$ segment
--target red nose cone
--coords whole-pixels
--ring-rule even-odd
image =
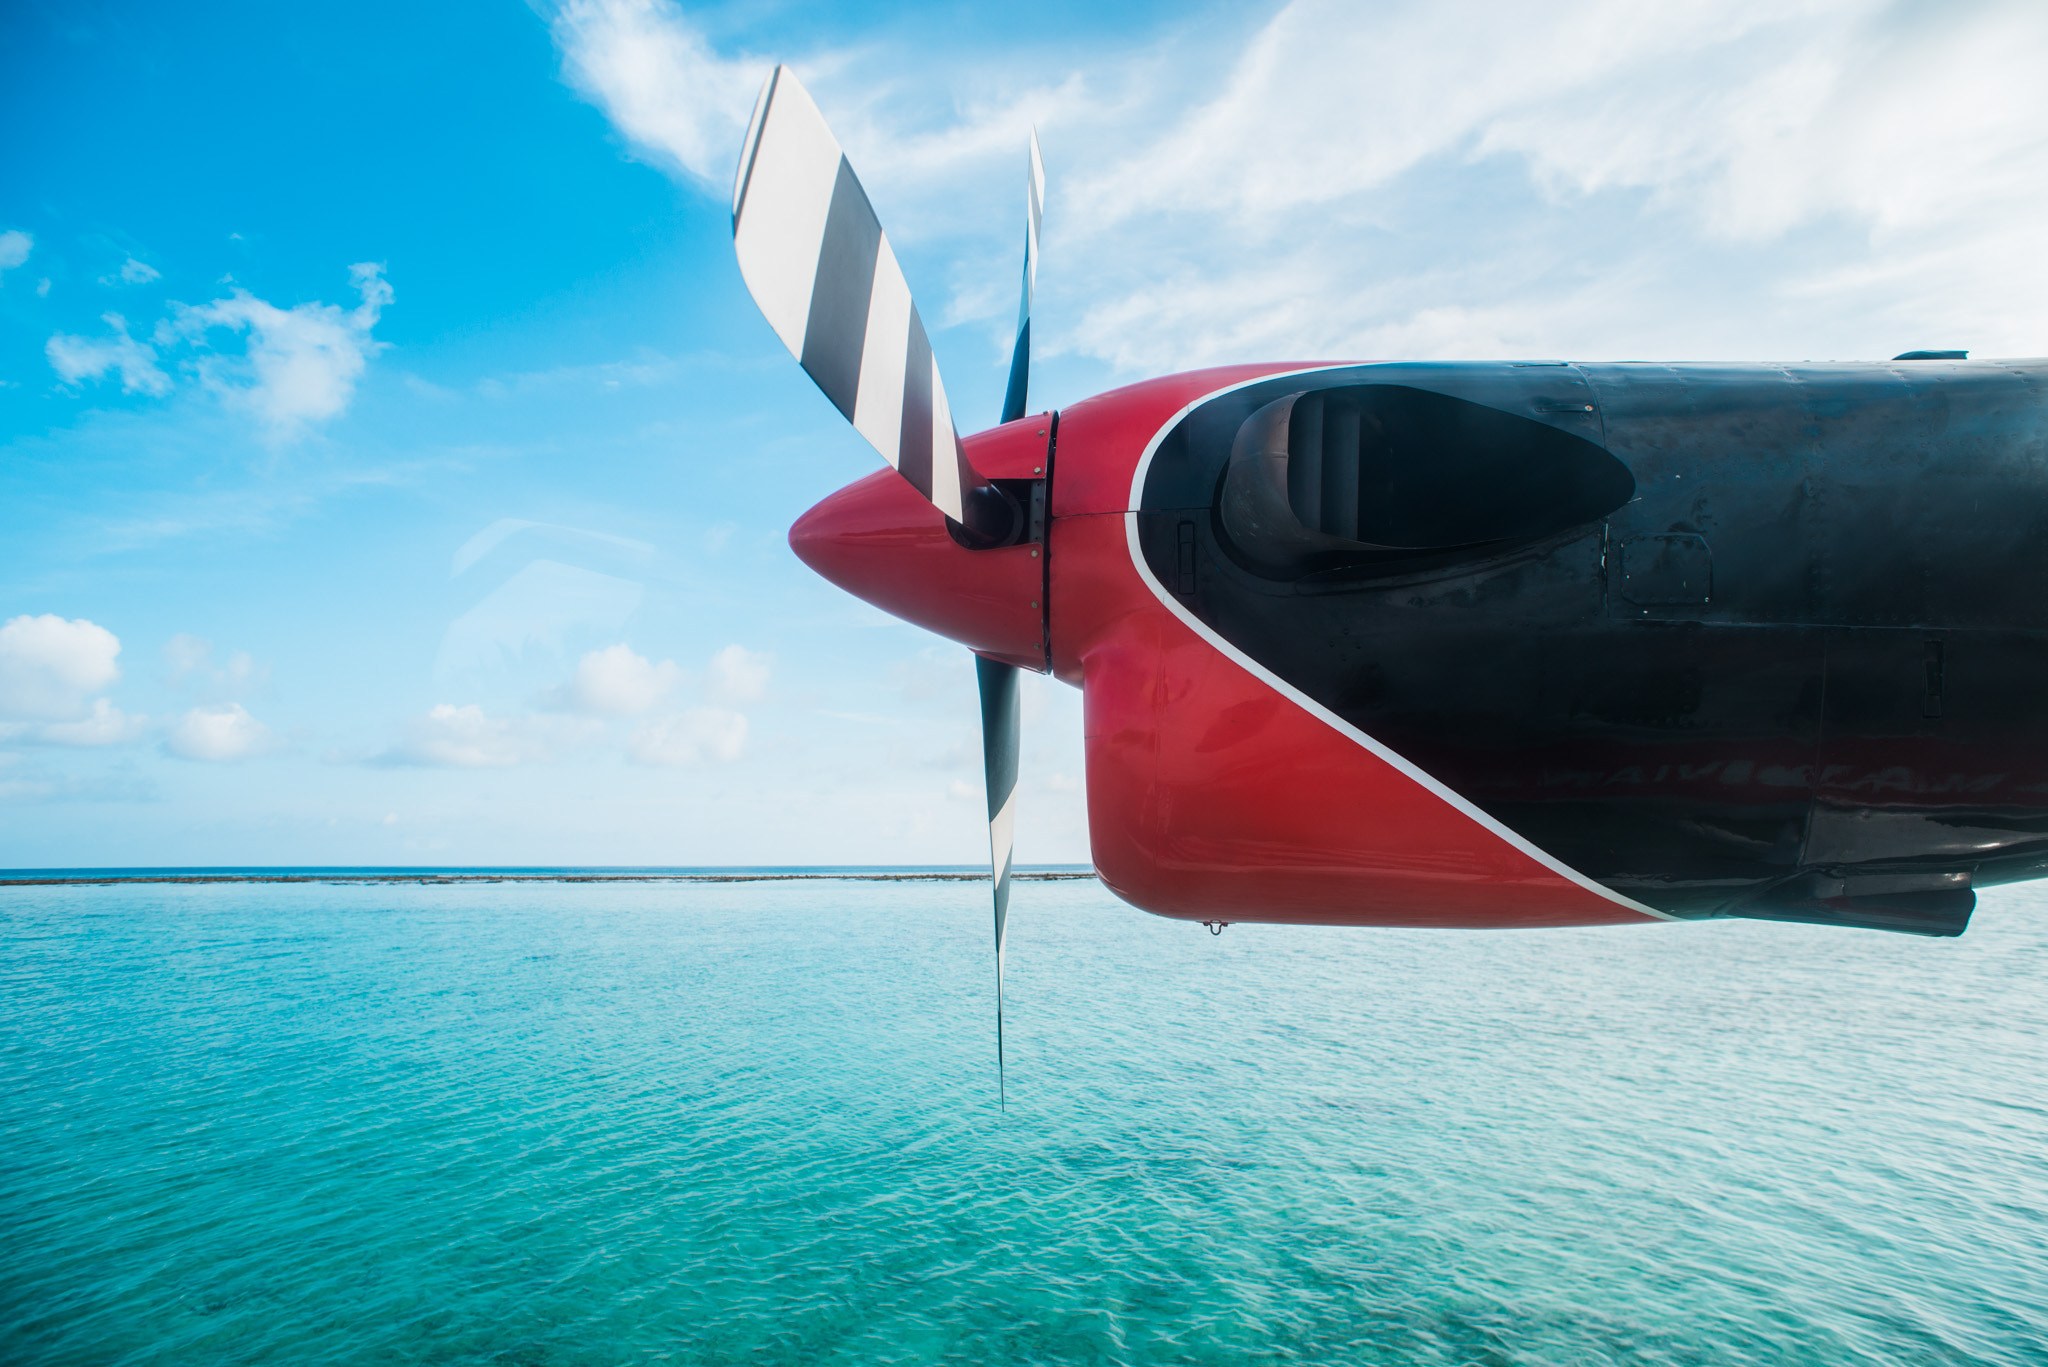
[[[792,525],[789,540],[799,559],[823,577],[874,606],[990,656],[1030,669],[1047,668],[1042,546],[1021,545],[991,550],[969,550],[952,540],[942,515],[893,470],[881,469],[825,498]]]

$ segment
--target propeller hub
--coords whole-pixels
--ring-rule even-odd
[[[884,611],[1002,661],[1035,670],[1047,669],[1044,546],[1029,542],[992,549],[968,549],[950,533],[944,515],[892,470],[882,469],[831,494],[799,518],[788,533],[792,549],[807,566],[836,585]]]

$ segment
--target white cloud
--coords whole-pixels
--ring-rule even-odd
[[[54,334],[45,345],[46,356],[57,373],[67,384],[99,379],[111,370],[119,373],[124,392],[162,396],[171,392],[171,379],[157,366],[157,354],[152,344],[128,336],[126,320],[119,314],[108,313],[101,316],[113,331],[113,337],[95,339],[65,334]]]
[[[655,664],[622,643],[584,654],[569,682],[549,695],[551,705],[596,716],[615,717],[639,716],[650,711],[682,681],[683,671],[670,660]]]
[[[1261,17],[1214,13],[1148,34],[1140,47],[927,62],[893,49],[806,60],[803,71],[881,209],[929,322],[985,322],[991,373],[1007,355],[1014,284],[1016,165],[1026,123],[1040,127],[1051,179],[1033,339],[1057,389],[1060,356],[1088,357],[1128,376],[1231,360],[1515,355],[1768,358],[1882,356],[1917,345],[1968,345],[1979,355],[2039,355],[2048,308],[2048,260],[2037,227],[2048,215],[2048,8],[2024,1],[1926,8],[1865,0],[1565,0],[1539,7],[1448,0],[1299,0]],[[625,133],[719,190],[750,98],[696,73],[736,69],[671,5],[620,3],[567,10],[555,31],[576,81]],[[690,110],[667,121],[645,112],[666,91]]]
[[[1080,319],[1047,347],[1098,355],[1128,373],[1266,356],[1440,356],[1464,354],[1886,355],[1926,331],[1963,333],[1982,352],[2038,353],[2048,274],[2033,225],[2048,213],[2048,148],[2036,131],[2048,116],[2048,10],[2016,4],[1928,11],[1869,3],[1687,3],[1646,8],[1605,0],[1531,8],[1441,4],[1364,7],[1300,0],[1267,22],[1214,90],[1184,104],[1172,86],[1147,95],[1157,123],[1121,129],[1125,144],[1108,157],[1081,146],[1071,189],[1049,195],[1051,313]],[[1842,266],[1890,265],[1861,279]]]
[[[403,741],[373,761],[380,764],[480,769],[507,768],[528,760],[550,760],[563,750],[596,733],[598,724],[529,716],[492,716],[475,704],[461,705],[441,704],[408,724]]]
[[[172,317],[157,327],[157,340],[164,344],[180,339],[202,342],[211,330],[222,329],[247,334],[246,352],[242,357],[211,356],[202,360],[201,371],[210,386],[256,414],[276,440],[295,436],[309,423],[335,416],[347,407],[369,358],[384,347],[370,333],[393,294],[377,263],[359,263],[350,267],[351,279],[362,300],[353,311],[319,302],[282,309],[237,287],[230,296],[202,306],[174,305]]]
[[[730,644],[715,654],[711,662],[705,689],[706,698],[713,703],[729,704],[755,701],[764,696],[771,676],[772,654],[751,651],[738,644]]]
[[[267,665],[258,664],[247,651],[231,651],[222,666],[211,673],[211,680],[214,686],[238,690],[253,686],[259,686],[267,680],[269,670]]]
[[[160,278],[160,272],[151,266],[131,256],[126,260],[118,272],[100,278],[99,283],[105,285],[149,283]]]
[[[53,614],[16,616],[0,627],[0,717],[18,720],[73,721],[91,716],[89,698],[120,677],[116,659],[122,647],[113,633],[85,619],[66,620]]]
[[[24,264],[32,252],[34,238],[29,233],[18,230],[0,231],[0,273]]]
[[[398,751],[411,763],[466,768],[508,767],[533,754],[532,747],[517,733],[512,719],[488,717],[478,705],[459,706],[442,703],[411,725],[407,743]]]
[[[210,667],[212,643],[206,639],[183,633],[177,633],[164,646],[164,654],[170,669],[170,679],[174,684],[182,681],[187,675]]]
[[[212,391],[256,415],[274,441],[296,437],[308,424],[337,415],[346,408],[370,358],[384,347],[370,333],[394,295],[378,264],[360,262],[349,269],[361,302],[352,310],[317,302],[282,309],[236,286],[227,297],[200,306],[172,303],[170,316],[158,322],[149,341],[130,337],[125,319],[111,312],[102,316],[114,335],[100,339],[57,333],[45,345],[46,356],[67,384],[99,379],[111,371],[119,372],[124,392],[165,396],[174,386],[158,360],[182,344],[201,348],[202,354],[188,365]],[[210,335],[219,329],[242,335],[246,341],[241,355],[224,354],[210,347]],[[154,269],[130,257],[117,280],[138,283],[157,278]]]
[[[269,677],[269,667],[260,664],[246,651],[233,651],[223,664],[216,666],[212,658],[213,643],[188,633],[178,633],[166,643],[163,654],[169,669],[168,681],[173,685],[222,694],[234,694],[262,685]]]
[[[181,631],[164,642],[164,662],[170,665],[170,682],[184,682],[187,676],[213,669],[213,642],[202,635],[190,635]]]
[[[2041,166],[2037,120],[2048,107],[2038,77],[2048,46],[2048,25],[2038,7],[1993,4],[1918,18],[1871,2],[1739,9],[1718,23],[1707,10],[1692,16],[1708,48],[1701,54],[1689,44],[1657,43],[1652,69],[1636,69],[1621,88],[1626,118],[1579,89],[1543,107],[1506,114],[1487,127],[1480,151],[1507,150],[1526,154],[1540,177],[1585,193],[1616,185],[1670,189],[1704,208],[1711,231],[1731,238],[1764,239],[1828,214],[1848,214],[1877,232],[1960,219],[2018,190],[2026,202],[2041,202],[2028,172]],[[1603,134],[1600,147],[1576,141],[1591,131]]]
[[[408,724],[403,740],[371,762],[385,765],[402,764],[463,768],[502,768],[533,760],[548,760],[605,734],[604,719],[645,717],[689,683],[691,675],[670,660],[655,662],[621,643],[583,653],[568,681],[542,695],[543,706],[581,715],[489,714],[479,705],[442,704]],[[699,706],[648,718],[627,737],[626,755],[643,765],[674,766],[736,760],[745,746],[749,725],[746,715],[722,706]],[[715,654],[702,691],[715,702],[737,702],[761,697],[770,678],[770,657],[733,644]]]
[[[225,762],[243,759],[268,749],[273,741],[268,728],[254,718],[238,703],[194,707],[176,723],[165,742],[166,749],[173,755],[198,761]]]
[[[649,722],[634,732],[628,742],[628,754],[640,764],[669,767],[738,760],[748,735],[748,720],[743,714],[718,708],[697,708]]]
[[[714,654],[700,688],[707,704],[651,718],[630,734],[625,753],[638,763],[668,767],[738,759],[745,745],[749,726],[748,718],[728,705],[756,700],[764,695],[771,676],[772,657],[732,643]],[[548,706],[595,717],[614,718],[645,716],[689,681],[690,675],[668,659],[656,664],[622,643],[583,654],[570,680],[543,697]]]
[[[124,713],[104,697],[91,697],[118,679],[119,640],[109,631],[83,619],[65,620],[50,613],[38,617],[18,616],[0,627],[0,737],[33,743],[86,747],[115,744],[136,738],[148,724],[145,717]]]
[[[1676,3],[1647,14],[1621,0],[1586,0],[1534,10],[1479,3],[1398,3],[1364,7],[1327,0],[1295,0],[1265,23],[1216,87],[1192,91],[1170,86],[1156,93],[1167,117],[1075,183],[1066,214],[1087,232],[1159,212],[1187,212],[1236,219],[1241,225],[1299,232],[1303,211],[1353,204],[1360,193],[1380,189],[1430,157],[1467,155],[1470,139],[1507,113],[1546,108],[1555,100],[1616,89],[1616,78],[1678,54],[1694,69],[1712,60],[1712,47],[1800,11],[1799,2],[1767,5],[1754,0]]]
[[[573,0],[559,11],[553,23],[554,37],[563,54],[566,76],[579,91],[603,108],[624,135],[671,161],[675,166],[714,189],[727,190],[752,104],[770,68],[765,60],[720,58],[668,0]]]
[[[84,747],[92,747],[122,743],[137,738],[147,726],[147,717],[122,712],[102,696],[93,701],[91,711],[84,717],[76,720],[44,723],[29,733],[29,738],[47,744]]]

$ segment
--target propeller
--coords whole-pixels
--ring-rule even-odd
[[[996,1034],[999,1082],[999,1106],[1007,1106],[1003,1040],[1003,989],[1008,901],[1011,881],[1016,785],[1021,737],[1019,705],[1019,673],[1018,667],[977,654],[975,660],[980,698],[992,870],[996,964]]]
[[[1029,365],[1031,312],[1034,295],[1044,192],[1044,175],[1038,140],[1034,128],[1029,137],[1027,171],[1025,252],[1019,318],[1001,421],[1007,424],[1024,416],[1027,397]]]
[[[853,170],[815,103],[788,67],[779,65],[765,83],[750,121],[736,175],[733,205],[734,245],[743,280],[772,328],[833,405],[913,488],[983,545],[1009,545],[1023,529],[1022,510],[970,464],[954,424],[928,338],[891,246]],[[1020,736],[1018,667],[977,654],[993,890],[999,1104],[1007,1105],[1003,1037],[1003,982]],[[1042,159],[1034,129],[1028,147],[1025,244],[1020,311],[1002,414],[1003,423],[1023,417],[1028,389],[1031,319],[1044,189]]]
[[[975,656],[982,715],[985,781],[990,834],[996,961],[996,1030],[999,1072],[999,1105],[1007,1106],[1003,1042],[1003,983],[1007,914],[1012,865],[1015,793],[1021,737],[1018,667],[979,655]],[[1030,134],[1027,165],[1025,246],[1019,318],[1001,421],[1013,422],[1024,415],[1028,388],[1030,328],[1044,190],[1044,174],[1035,128]]]
[[[851,166],[809,94],[786,65],[777,67],[767,80],[754,110],[737,170],[733,207],[735,249],[741,274],[764,317],[823,393],[884,459],[944,514],[992,544],[1003,544],[1015,533],[1019,514],[1013,503],[973,470],[960,441],[924,327],[891,246]]]

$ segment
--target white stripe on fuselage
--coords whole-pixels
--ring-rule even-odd
[[[1654,919],[1669,921],[1683,919],[1637,902],[1572,869],[1406,759],[1298,689],[1235,646],[1181,604],[1153,575],[1140,546],[1138,517],[1148,467],[1162,442],[1195,408],[1225,394],[1266,381],[1359,368],[1352,365],[1308,367],[1297,371],[1282,371],[1231,384],[1202,395],[1174,414],[1150,439],[1136,467],[1125,519],[1129,554],[1140,577],[1162,604],[1210,645],[1290,701],[1362,747],[1500,839],[1562,877],[1619,906]]]

